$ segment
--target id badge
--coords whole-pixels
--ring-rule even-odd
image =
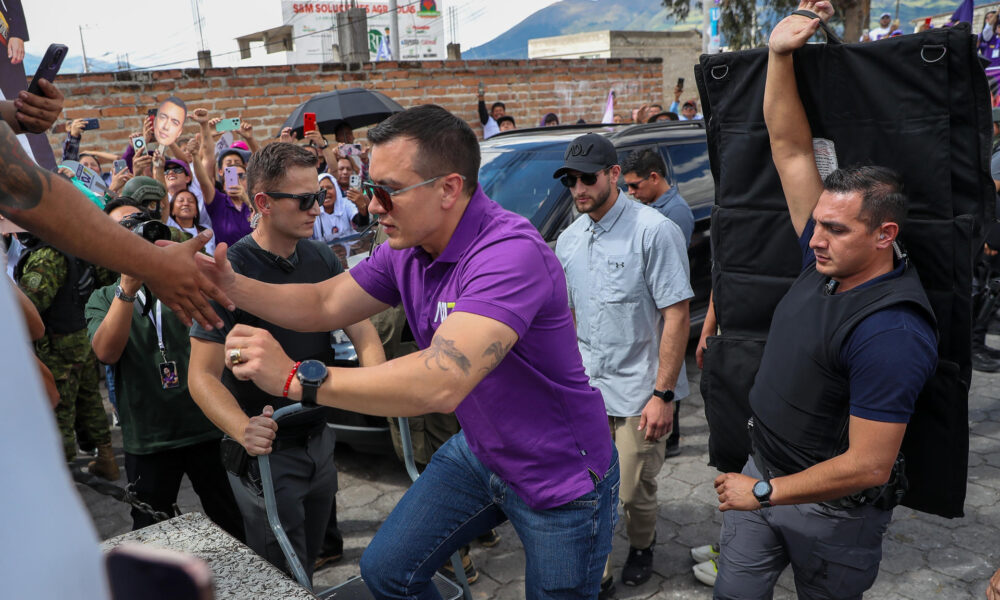
[[[163,389],[171,389],[179,387],[179,378],[175,361],[167,361],[159,364],[159,375]]]
[[[1000,55],[1000,48],[993,48],[992,51],[991,58],[995,59],[999,57]]]

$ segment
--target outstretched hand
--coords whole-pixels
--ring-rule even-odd
[[[190,240],[182,243],[176,243],[163,241],[157,242],[167,256],[146,277],[146,284],[156,296],[171,308],[185,325],[190,325],[193,318],[207,329],[212,329],[223,325],[222,321],[209,302],[213,300],[229,310],[234,310],[235,306],[222,289],[199,268],[202,259],[196,257],[212,236],[211,230],[205,230]],[[206,256],[203,260],[212,260]]]
[[[769,47],[772,52],[781,55],[786,55],[803,46],[816,32],[819,27],[820,20],[827,21],[832,17],[834,11],[831,3],[825,0],[818,1],[808,0],[802,0],[797,9],[810,11],[819,15],[820,19],[812,19],[799,15],[790,15],[778,23],[772,31],[769,40]]]

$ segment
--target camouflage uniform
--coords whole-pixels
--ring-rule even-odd
[[[111,443],[110,429],[99,391],[95,357],[85,328],[64,335],[47,331],[43,338],[35,342],[35,351],[39,358],[53,373],[61,400],[55,411],[67,461],[72,461],[76,455],[75,427],[85,432],[91,442],[98,445]],[[69,273],[67,257],[49,246],[32,251],[24,260],[24,268],[19,281],[20,287],[42,314],[48,309],[60,288],[65,284]]]

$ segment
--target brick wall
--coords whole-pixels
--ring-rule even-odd
[[[359,86],[381,91],[405,107],[436,102],[469,122],[477,133],[482,133],[476,111],[476,94],[479,81],[485,83],[487,104],[501,99],[520,127],[535,126],[545,112],[556,112],[564,124],[582,118],[589,122],[600,121],[608,91],[614,87],[617,97],[616,112],[623,113],[632,107],[663,96],[660,59],[584,59],[578,60],[526,60],[369,63],[350,71],[344,64],[308,64],[285,66],[197,69],[62,75],[56,80],[66,99],[64,115],[67,119],[99,117],[101,129],[85,132],[81,149],[116,151],[124,147],[129,133],[140,129],[143,115],[169,94],[177,94],[190,108],[207,107],[214,116],[239,117],[254,122],[256,137],[262,141],[275,136],[284,120],[296,106],[316,93]],[[59,158],[64,134],[51,134],[50,139]],[[185,135],[196,133],[196,125],[190,120],[185,128]]]

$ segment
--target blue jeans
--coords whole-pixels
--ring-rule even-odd
[[[611,466],[592,491],[566,504],[545,510],[533,510],[495,474],[483,465],[470,451],[463,432],[458,432],[438,450],[423,473],[406,493],[381,527],[363,555],[360,564],[363,578],[376,598],[437,599],[442,598],[430,581],[435,572],[462,546],[506,520],[510,520],[524,547],[526,556],[525,597],[529,599],[569,598],[590,599],[597,596],[605,562],[611,550],[614,526],[617,519],[619,472],[617,452],[612,455]]]

